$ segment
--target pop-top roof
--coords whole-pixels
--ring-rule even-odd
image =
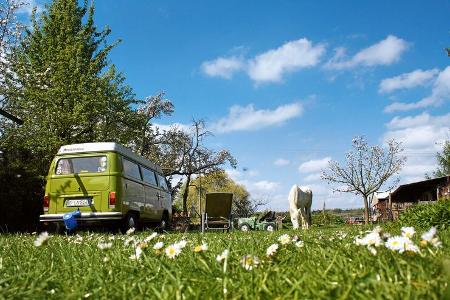
[[[96,143],[87,143],[66,145],[62,146],[58,151],[57,155],[74,154],[81,153],[104,152],[116,152],[122,155],[143,165],[153,169],[158,172],[162,173],[161,168],[155,164],[148,160],[143,157],[136,154],[130,149],[120,144],[111,142],[98,142]]]

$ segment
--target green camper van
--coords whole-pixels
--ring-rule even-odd
[[[134,153],[129,149],[117,143],[96,143],[74,144],[61,147],[51,164],[47,179],[43,204],[44,214],[40,216],[40,222],[46,225],[55,224],[59,227],[63,222],[63,215],[78,210],[82,212],[77,219],[79,223],[86,225],[97,223],[113,223],[121,226],[124,230],[135,227],[143,223],[159,223],[159,227],[166,227],[172,216],[172,206],[171,195],[165,178],[162,174],[161,168],[148,160]]]

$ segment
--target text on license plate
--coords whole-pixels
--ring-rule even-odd
[[[66,200],[65,205],[66,203],[66,207],[73,207],[86,206],[90,206],[91,202],[91,199],[69,199],[71,200]]]

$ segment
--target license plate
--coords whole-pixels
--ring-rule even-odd
[[[71,200],[66,200],[65,205],[66,203],[66,207],[75,207],[86,206],[90,206],[91,202],[91,199],[69,199]]]

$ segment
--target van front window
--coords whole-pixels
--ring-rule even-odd
[[[82,157],[66,158],[62,158],[58,160],[55,173],[58,175],[74,174],[85,173],[101,173],[106,171],[107,165],[107,156],[96,156],[94,157]]]

